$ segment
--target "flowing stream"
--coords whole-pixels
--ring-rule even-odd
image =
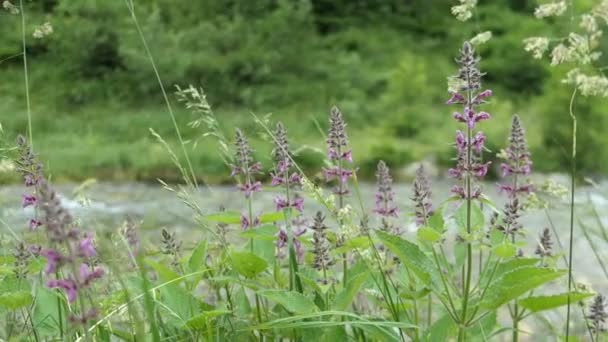
[[[160,236],[160,229],[164,227],[177,230],[179,235],[185,240],[194,241],[201,232],[192,212],[175,194],[157,185],[134,183],[119,184],[115,183],[95,183],[83,191],[75,194],[76,185],[60,185],[56,187],[64,206],[88,229],[115,231],[128,216],[143,220],[142,228],[150,239]],[[592,240],[600,257],[608,263],[608,241],[604,239],[599,222],[608,228],[608,180],[594,186],[582,186],[577,190],[576,203],[577,220],[575,230],[574,249],[575,281],[593,286],[596,290],[608,295],[608,277],[602,270],[595,255],[578,222],[579,218],[587,227]],[[550,210],[531,209],[521,218],[527,234],[522,239],[528,243],[521,249],[529,256],[534,253],[540,232],[552,222],[563,245],[567,248],[569,233],[569,208],[566,200],[553,200],[553,206]],[[33,215],[32,208],[21,208],[21,199],[26,189],[21,186],[2,186],[0,190],[0,225],[4,234],[24,229],[28,220]],[[206,212],[217,212],[221,204],[229,210],[240,210],[246,206],[241,194],[232,186],[202,187],[196,197],[197,204]],[[413,235],[415,228],[413,223],[410,184],[397,184],[395,188],[396,196],[401,211],[400,220],[404,222],[401,226],[409,235]],[[265,191],[255,196],[254,213],[274,211],[274,193]],[[433,193],[435,205],[446,200],[453,182],[449,180],[434,180]],[[374,207],[374,184],[362,184],[360,189],[365,208],[369,213]],[[504,202],[504,195],[498,194],[495,183],[485,183],[484,192],[498,202],[496,207],[501,208]],[[306,198],[305,211],[307,218],[322,207]],[[556,311],[555,317],[549,317],[551,321],[560,321],[564,315]],[[567,250],[560,250],[558,243],[554,241],[556,253],[567,254]],[[444,241],[448,250],[453,241],[453,235]],[[454,209],[455,204],[449,203],[446,208],[447,214]],[[359,202],[351,198],[353,208],[359,209]],[[591,208],[596,209],[596,216]]]

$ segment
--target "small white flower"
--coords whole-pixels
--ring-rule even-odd
[[[571,61],[572,57],[571,56],[570,50],[563,44],[558,44],[558,45],[554,47],[551,53],[551,65],[555,66],[561,64],[561,63]]]
[[[492,32],[490,31],[486,31],[478,34],[470,40],[470,43],[473,45],[477,46],[485,43],[489,41],[492,37]]]
[[[586,32],[591,33],[597,32],[599,28],[596,20],[594,16],[589,14],[583,14],[581,17],[580,27],[584,29]]]
[[[566,1],[560,1],[558,2],[554,2],[543,4],[536,8],[534,15],[538,18],[543,18],[553,16],[559,16],[565,13],[567,6]]]
[[[33,34],[33,37],[37,39],[41,39],[52,34],[53,33],[53,29],[52,25],[48,22],[45,22],[45,23],[36,28]]]
[[[566,79],[563,80],[564,83],[575,85],[580,92],[584,96],[597,96],[608,97],[608,80],[605,76],[593,75],[589,75],[583,74],[577,67],[568,73]]]
[[[534,59],[541,59],[544,53],[548,50],[549,46],[549,39],[544,37],[531,37],[524,40],[524,47],[525,51],[532,52]]]
[[[603,0],[603,1],[593,8],[592,13],[596,16],[602,19],[608,24],[608,0]]]
[[[11,3],[10,1],[6,0],[4,0],[2,5],[4,9],[8,11],[11,14],[16,15],[20,13],[20,12],[19,8]]]
[[[457,19],[461,21],[465,21],[471,18],[472,16],[472,11],[475,7],[477,3],[477,0],[458,0],[460,1],[460,5],[453,6],[451,9],[452,14],[456,16]]]
[[[448,92],[453,93],[459,92],[465,84],[466,82],[454,76],[450,76],[448,77],[447,78],[447,84]]]

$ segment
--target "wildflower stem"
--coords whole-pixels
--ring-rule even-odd
[[[467,319],[467,314],[472,268],[472,246],[469,240],[467,243],[467,252],[466,269],[464,270],[465,280],[463,291],[463,298],[459,329],[459,334],[458,341],[465,341],[466,337],[466,327],[465,323]],[[467,200],[466,198],[467,212],[467,223],[466,221],[467,234],[471,234],[471,209],[472,205],[471,194],[471,176],[468,172],[465,179],[466,183]],[[471,144],[467,143],[467,163],[470,167],[472,163],[472,157]],[[472,129],[468,126],[467,130],[468,142],[472,141]],[[471,103],[471,91],[468,92],[469,99],[469,103]]]
[[[574,103],[577,92],[577,88],[575,88],[572,94],[570,102],[569,111],[572,122],[572,144],[571,179],[570,216],[570,226],[569,249],[568,274],[568,292],[570,293],[572,289],[572,271],[573,267],[572,262],[573,258],[574,218],[574,201],[575,191],[576,169],[576,154],[577,120],[573,111]],[[566,328],[566,342],[568,342],[569,337],[571,302],[570,296],[568,296],[567,303]]]
[[[26,37],[25,10],[24,12],[23,0],[20,0],[19,2],[21,18],[22,48],[23,65],[24,73],[24,82],[26,102],[27,117],[28,127],[28,138],[30,147],[33,148],[32,120],[31,115],[31,105],[29,87],[29,81],[28,62],[27,58]]]

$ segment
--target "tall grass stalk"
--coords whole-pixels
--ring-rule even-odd
[[[574,207],[575,193],[576,172],[577,132],[577,120],[574,111],[574,103],[577,92],[577,88],[575,88],[572,94],[569,107],[569,112],[572,122],[572,143],[571,166],[571,175],[570,179],[571,183],[570,206],[569,252],[568,263],[568,292],[571,292],[572,288],[572,272],[574,267],[572,262],[573,258],[574,225],[575,213]],[[570,325],[571,301],[570,295],[568,297],[567,304],[566,327],[566,334],[565,338],[567,342],[569,341]]]
[[[162,93],[166,106],[183,153],[190,172],[191,181],[196,189],[198,189],[198,182],[187,150],[180,130],[163,82],[144,34],[136,15],[133,0],[125,0],[125,3],[129,11],[147,56],[153,69],[157,81]],[[185,181],[189,181],[186,178]]]

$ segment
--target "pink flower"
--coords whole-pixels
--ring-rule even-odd
[[[34,176],[30,174],[26,174],[24,177],[24,183],[26,187],[28,187],[36,185],[38,181]]]
[[[30,230],[35,230],[42,225],[42,222],[38,220],[34,219],[30,219],[29,222],[29,226]]]
[[[35,205],[37,201],[36,197],[32,195],[23,195],[23,197],[22,204],[23,208],[33,205]]]
[[[464,104],[466,103],[466,99],[460,94],[456,92],[452,92],[454,93],[451,93],[451,98],[445,103],[448,104]]]
[[[465,151],[467,146],[467,139],[462,131],[458,130],[456,133],[456,144],[457,150],[461,153]]]
[[[253,218],[253,222],[249,222],[249,220],[247,216],[243,214],[241,217],[241,227],[243,230],[247,230],[248,228],[252,228],[259,225],[260,223],[259,217],[257,217]]]
[[[83,263],[80,266],[80,278],[83,286],[88,286],[93,280],[101,278],[104,274],[104,270],[100,267],[96,267],[91,271],[90,267],[87,264]]]
[[[48,274],[55,273],[60,265],[65,261],[65,257],[62,256],[58,251],[51,249],[43,249],[40,253],[43,257],[47,259],[47,262],[44,273]]]
[[[245,195],[245,197],[249,198],[253,193],[261,191],[261,183],[258,181],[254,183],[248,183],[242,184],[238,186],[240,191],[242,191]]]
[[[60,288],[66,291],[69,303],[73,303],[76,299],[78,294],[78,289],[77,285],[73,280],[69,279],[64,279],[60,280],[49,280],[46,285],[50,288]]]
[[[485,99],[492,96],[493,94],[492,90],[488,89],[480,93],[473,99],[473,103],[476,104],[481,104],[485,103]]]
[[[79,243],[79,251],[80,255],[89,258],[97,256],[93,241],[93,236],[89,234],[85,234],[85,236]]]
[[[485,142],[486,140],[486,136],[480,131],[479,133],[478,131],[473,140],[472,147],[477,151],[475,152],[480,153],[483,151]]]

